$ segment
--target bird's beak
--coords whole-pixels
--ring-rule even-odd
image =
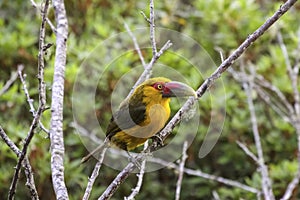
[[[162,95],[164,97],[183,97],[192,96],[197,97],[197,95],[193,88],[183,83],[175,81],[173,81],[165,83]]]

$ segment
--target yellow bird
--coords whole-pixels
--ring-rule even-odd
[[[169,79],[162,77],[155,77],[147,80],[138,86],[136,88],[131,96],[122,102],[118,110],[113,115],[106,131],[106,136],[112,144],[124,150],[129,151],[134,149],[142,145],[150,138],[160,131],[166,124],[170,116],[170,107],[169,105],[171,97],[179,97],[196,96],[195,91],[189,86],[183,83],[169,80]],[[101,146],[82,159],[82,162],[87,161],[92,155],[100,150]]]

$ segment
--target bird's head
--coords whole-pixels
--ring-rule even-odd
[[[180,97],[195,96],[196,98],[196,92],[189,86],[183,83],[175,81],[170,81],[172,80],[162,77],[155,77],[157,78],[153,78],[146,80],[143,84],[142,82],[141,86],[143,89],[143,95],[145,96],[152,97],[157,99],[161,99],[173,97]]]

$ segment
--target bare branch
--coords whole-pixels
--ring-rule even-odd
[[[180,194],[182,183],[184,171],[185,162],[188,156],[187,153],[188,144],[186,140],[183,145],[182,156],[181,160],[179,164],[178,178],[176,186],[175,200],[179,200],[180,198]]]
[[[152,72],[152,68],[155,63],[160,57],[164,52],[172,46],[172,44],[170,40],[167,41],[160,50],[161,51],[157,52],[155,38],[155,33],[154,26],[155,28],[154,19],[154,5],[153,0],[150,0],[150,21],[149,19],[150,27],[150,38],[152,46],[152,50],[153,54],[152,58],[150,62],[145,68],[145,69],[141,75],[132,88],[127,97],[128,99],[134,91],[135,88],[150,77]],[[141,12],[145,19],[147,20],[147,18],[143,12]]]
[[[68,35],[68,24],[64,2],[63,0],[52,0],[53,7],[55,12],[55,17],[57,26],[56,45],[55,61],[53,82],[52,89],[51,119],[50,126],[50,137],[51,145],[50,149],[51,153],[51,162],[52,182],[54,190],[56,195],[56,199],[68,199],[68,194],[64,179],[64,164],[63,166],[64,152],[63,123],[63,111],[64,89],[65,68],[66,64],[67,43]]]
[[[132,39],[133,42],[136,50],[139,56],[141,62],[144,68],[145,70],[146,68],[146,64],[144,60],[144,58],[142,54],[136,38],[132,32],[131,31],[126,22],[124,22],[124,26],[126,30]]]
[[[238,145],[246,154],[247,155],[254,161],[257,163],[255,164],[259,164],[259,161],[257,157],[251,152],[247,146],[239,141],[236,141],[236,142]]]
[[[263,153],[260,136],[259,133],[258,129],[258,125],[253,102],[252,95],[253,86],[253,82],[251,80],[247,82],[243,82],[243,87],[245,88],[247,99],[249,109],[251,118],[252,128],[256,148],[258,156],[258,163],[257,163],[260,168],[260,172],[261,174],[262,180],[261,184],[264,196],[264,199],[268,200],[272,200],[275,199],[272,189],[272,184],[269,175],[267,167],[265,164]],[[252,77],[255,77],[255,72],[253,67],[250,68],[250,69]],[[244,67],[244,65],[241,66]]]
[[[25,76],[26,78],[26,74],[23,76],[22,71],[20,70],[18,71],[19,77],[23,86],[23,90],[26,97],[26,99],[30,108],[30,113],[32,113],[33,117],[36,115],[34,106],[33,105],[33,99],[31,99],[28,91],[26,82],[25,81],[24,77]]]
[[[291,199],[292,194],[293,196],[293,190],[294,192],[295,188],[299,186],[300,173],[298,171],[296,175],[293,179],[288,185],[284,195],[280,200],[287,200]]]
[[[141,16],[142,15],[146,22],[148,22],[150,24],[151,23],[149,19],[145,14],[143,11],[140,11]]]
[[[230,186],[242,189],[249,192],[254,193],[259,193],[261,192],[257,189],[241,183],[240,182],[228,179],[222,177],[209,174],[205,173],[200,170],[196,170],[187,168],[184,168],[184,172],[189,175],[197,176],[205,179],[214,181]],[[159,164],[168,168],[173,168],[171,169],[179,170],[179,166],[173,163],[171,163],[159,158],[154,158],[152,157],[147,161]]]
[[[56,33],[56,29],[54,25],[52,23],[48,18],[49,17],[46,17],[46,21],[52,30],[55,35]],[[34,8],[38,10],[42,14],[43,11],[38,7],[34,0],[30,0],[31,3]]]
[[[23,148],[18,160],[12,182],[10,188],[8,196],[8,199],[13,199],[15,194],[17,184],[19,177],[20,172],[22,163],[26,155],[28,147],[34,135],[34,131],[36,128],[40,120],[41,115],[45,108],[46,100],[46,93],[44,79],[44,57],[43,59],[44,54],[43,50],[45,37],[45,25],[47,12],[49,4],[49,0],[46,0],[45,3],[42,13],[42,20],[40,28],[39,43],[38,67],[39,95],[39,106],[30,127],[30,129],[25,140]]]
[[[254,83],[253,87],[257,92],[262,99],[264,101],[270,106],[272,107],[274,111],[286,121],[292,124],[293,124],[294,112],[293,106],[289,103],[287,99],[281,91],[274,85],[268,81],[262,76],[256,73],[255,77],[251,77],[254,79]],[[239,82],[243,83],[243,81],[250,81],[252,80],[248,77],[250,76],[244,72],[239,72],[231,68],[227,70],[233,75],[233,78]],[[269,90],[275,94],[269,94],[269,93],[266,89]],[[274,99],[274,96],[276,96],[279,98]]]
[[[291,198],[292,194],[294,190],[298,185],[300,181],[300,96],[298,88],[298,83],[299,63],[299,59],[300,59],[299,55],[296,56],[294,69],[292,66],[289,58],[288,51],[284,43],[282,36],[280,32],[278,32],[277,37],[283,56],[284,56],[285,62],[289,77],[290,77],[294,100],[295,101],[294,105],[295,115],[293,116],[292,123],[296,131],[297,137],[297,151],[298,169],[295,176],[291,182],[289,183],[284,195],[283,195],[282,199],[286,200]],[[298,49],[300,49],[300,28],[298,31],[298,37],[299,41],[298,45]]]
[[[25,171],[25,175],[27,180],[26,185],[30,191],[31,197],[33,200],[37,200],[39,199],[38,194],[36,189],[34,180],[33,175],[32,169],[27,157],[25,157],[23,162],[22,165],[24,167]],[[0,127],[0,136],[13,152],[19,157],[21,153],[21,152],[18,148],[10,139],[5,132],[1,126]]]
[[[288,115],[292,116],[294,115],[294,111],[292,106],[288,101],[282,92],[274,85],[268,81],[262,76],[258,74],[255,77],[255,83],[259,85],[268,89],[269,89],[275,93],[282,103],[283,106],[287,109],[288,113]]]
[[[260,86],[256,85],[254,85],[254,89],[255,89],[262,100],[268,105],[285,121],[291,124],[293,120],[292,119],[288,112],[283,108],[282,107],[282,102],[274,100],[272,102],[272,96],[262,88]]]
[[[28,91],[26,82],[21,70],[18,71],[19,77],[23,86],[23,90],[26,97],[28,103],[30,107],[30,111],[32,114],[34,118],[36,114],[36,113],[33,103],[33,99],[31,99],[31,98]],[[44,132],[48,134],[49,137],[49,130],[45,128],[45,127],[39,119],[39,125]],[[20,66],[22,66],[21,64]]]
[[[299,73],[300,63],[300,56],[298,52],[300,52],[300,28],[298,28],[297,35],[298,41],[298,45],[296,50],[297,54],[296,52],[296,57],[294,67],[294,73],[298,74]]]
[[[149,20],[150,24],[150,39],[152,47],[152,51],[153,57],[155,57],[157,53],[156,43],[155,36],[155,25],[154,18],[155,20],[154,9],[154,0],[150,0],[150,16]]]
[[[166,50],[172,46],[172,44],[169,39],[160,50],[161,51],[157,52],[155,56],[153,56],[150,62],[145,69],[141,75],[132,88],[127,97],[128,99],[134,91],[135,88],[150,77],[152,69],[152,68],[154,64]]]
[[[282,36],[280,32],[279,31],[277,35],[279,43],[279,44],[281,48],[285,61],[288,73],[291,80],[291,84],[292,86],[295,103],[294,106],[296,115],[299,117],[299,121],[300,119],[300,97],[298,89],[298,73],[295,73],[293,69],[292,68],[288,54],[288,52],[282,38]]]
[[[197,93],[198,98],[189,98],[179,111],[175,115],[171,120],[165,127],[158,135],[163,141],[170,133],[173,129],[182,119],[182,114],[187,111],[191,109],[193,105],[198,99],[202,97],[207,90],[221,75],[224,72],[242,55],[249,46],[253,43],[262,35],[285,13],[295,4],[297,0],[288,0],[261,26],[253,33],[230,55],[217,69],[210,77],[206,79],[202,85],[198,88]],[[129,163],[117,176],[101,196],[99,199],[109,199],[115,192],[118,188],[125,180],[129,175],[136,167],[133,163]],[[148,148],[154,150],[159,148],[159,144],[154,141],[152,145]]]
[[[133,190],[132,188],[132,192],[128,197],[124,197],[124,200],[134,200],[135,197],[139,192],[141,188],[142,184],[145,171],[146,161],[147,160],[143,160],[141,165],[139,174],[137,174],[138,180],[136,187]],[[148,141],[146,141],[144,145],[144,149],[145,151],[148,147]]]
[[[213,200],[221,200],[218,193],[214,190],[213,190],[212,194],[213,196]]]
[[[92,174],[89,178],[88,182],[83,198],[83,200],[88,200],[94,183],[99,174],[100,169],[102,165],[107,147],[106,145],[101,145],[101,147],[104,147],[100,150],[100,154],[96,164],[93,170]]]
[[[4,94],[13,84],[16,80],[18,76],[18,71],[22,71],[24,67],[23,65],[19,65],[17,71],[12,73],[10,78],[1,89],[0,92],[0,96]]]

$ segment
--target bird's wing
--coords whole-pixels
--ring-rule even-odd
[[[106,136],[110,139],[116,133],[122,130],[128,129],[133,127],[139,124],[145,120],[146,116],[145,117],[146,110],[146,106],[140,101],[139,103],[131,104],[123,104],[119,109],[119,110],[114,113],[109,124],[106,132]]]

